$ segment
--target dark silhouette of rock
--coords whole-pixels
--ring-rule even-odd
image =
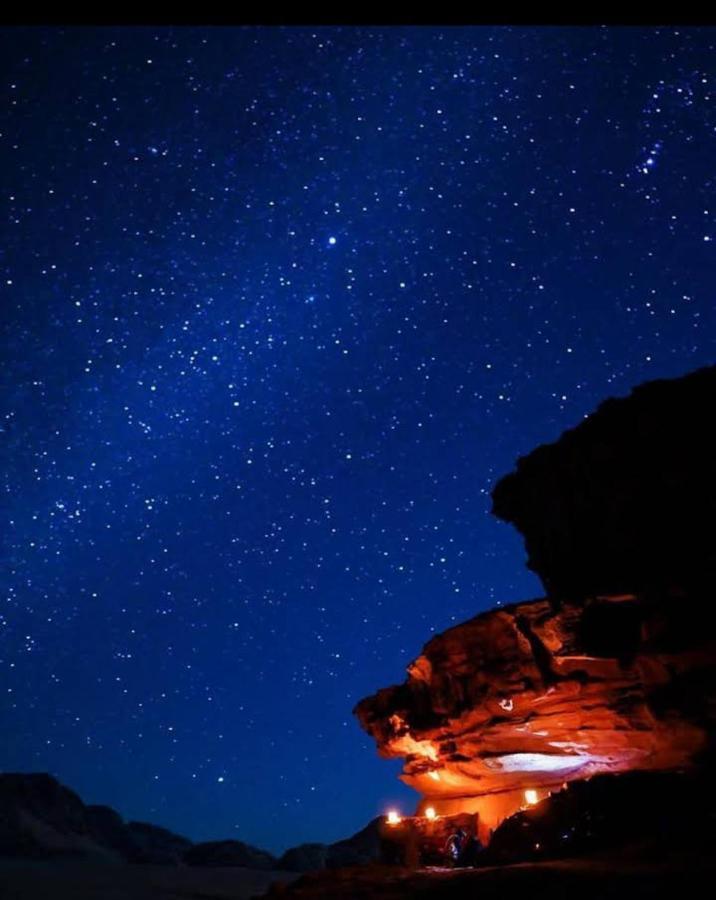
[[[236,840],[225,840],[200,843],[195,844],[183,853],[183,861],[189,866],[210,866],[214,867],[229,866],[236,866],[262,870],[278,869],[278,863],[275,857],[268,852]]]
[[[133,821],[127,822],[111,807],[100,805],[85,805],[78,795],[46,773],[0,773],[0,856],[40,860],[67,858],[97,862],[118,863],[124,862],[166,866],[188,865],[194,867],[239,867],[260,870],[308,871],[331,866],[361,864],[378,858],[377,819],[350,838],[330,845],[311,843],[286,850],[280,861],[268,852],[236,840],[206,842],[197,844],[164,828],[148,823]]]
[[[90,829],[96,840],[101,844],[117,852],[125,859],[132,859],[136,852],[136,846],[126,824],[118,813],[110,807],[102,805],[86,805],[85,810],[86,818]]]
[[[328,845],[321,843],[306,843],[289,849],[281,856],[278,862],[278,868],[285,871],[306,872],[326,868],[328,853]]]
[[[375,738],[382,756],[406,758],[403,779],[423,795],[419,813],[429,804],[440,814],[477,813],[483,842],[503,820],[533,801],[532,790],[540,800],[565,784],[600,774],[692,768],[711,764],[716,731],[716,607],[713,600],[716,544],[712,541],[716,455],[710,420],[716,397],[716,367],[680,379],[644,385],[626,399],[609,401],[577,428],[520,461],[516,473],[502,480],[494,491],[495,511],[524,531],[531,564],[551,593],[548,598],[510,605],[480,615],[433,638],[408,668],[408,681],[360,701],[355,711],[363,728]]]
[[[379,861],[381,857],[381,825],[383,817],[377,817],[361,830],[349,838],[328,845],[320,843],[309,843],[287,850],[279,860],[278,868],[289,871],[306,872],[320,869],[362,865]]]
[[[331,844],[328,849],[327,866],[331,868],[360,865],[378,861],[380,857],[380,824],[383,817],[376,817],[369,824],[351,837]]]
[[[287,850],[279,860],[278,867],[283,870],[301,872],[313,871],[318,869],[362,865],[379,861],[381,857],[381,824],[383,817],[377,817],[361,830],[349,838],[328,845],[320,843],[307,843]]]
[[[713,796],[715,783],[705,774],[633,772],[618,776],[605,775],[571,783],[564,789],[546,798],[540,803],[505,820],[496,831],[489,848],[480,856],[479,865],[491,865],[567,857],[625,846],[648,847],[651,855],[668,856],[682,849],[705,855],[711,855],[716,831],[716,813],[708,799]]]
[[[183,862],[183,854],[193,846],[191,841],[168,830],[152,824],[130,821],[127,826],[133,842],[132,859],[137,862],[159,865],[176,865]]]
[[[716,513],[716,430],[712,419],[716,403],[716,367],[708,367],[678,379],[655,381],[639,386],[627,398],[607,400],[581,424],[561,436],[555,443],[540,447],[518,461],[516,471],[499,481],[493,492],[493,513],[517,527],[525,539],[529,567],[540,576],[549,595],[557,598],[713,587],[716,582],[716,543],[708,526]]]
[[[93,832],[93,814],[88,815],[86,808],[77,794],[62,785],[48,774],[0,773],[0,856],[25,857],[40,859],[67,856],[112,860],[121,860],[121,854],[103,843],[101,833]]]
[[[77,794],[62,785],[54,777],[44,773],[0,773],[0,856],[41,859],[64,857],[110,862],[130,862],[178,864],[184,851],[191,846],[191,842],[162,828],[135,822],[125,824],[120,816],[111,807],[84,804]]]

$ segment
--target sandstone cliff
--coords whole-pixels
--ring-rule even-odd
[[[601,773],[690,768],[711,754],[716,726],[716,647],[713,605],[716,547],[713,539],[716,457],[712,420],[716,402],[716,367],[675,380],[645,384],[625,399],[608,401],[578,427],[519,461],[516,472],[501,480],[493,494],[495,514],[517,525],[524,537],[531,567],[543,579],[548,597],[486,612],[433,638],[409,667],[407,681],[361,701],[355,711],[362,726],[374,737],[383,756],[405,758],[403,779],[423,796],[419,811],[429,804],[439,813],[478,812],[483,836],[525,804],[525,789],[542,797],[562,784]]]

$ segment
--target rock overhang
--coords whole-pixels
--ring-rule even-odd
[[[363,728],[375,738],[381,756],[405,758],[402,779],[423,796],[419,809],[429,803],[446,812],[478,811],[496,824],[520,806],[525,789],[549,790],[596,774],[686,768],[712,749],[716,672],[712,601],[714,549],[698,530],[701,519],[687,510],[713,509],[716,451],[707,413],[716,398],[716,368],[711,368],[672,382],[659,382],[639,388],[627,399],[607,402],[585,423],[520,462],[517,471],[499,483],[494,493],[496,513],[522,529],[531,562],[550,592],[547,597],[485,612],[433,638],[409,667],[407,681],[361,701],[355,711]],[[662,487],[662,509],[651,502],[629,514],[630,506]],[[671,416],[679,435],[657,418]],[[612,515],[612,535],[600,545]],[[604,558],[604,573],[597,572],[600,551]],[[649,553],[657,555],[649,570]]]

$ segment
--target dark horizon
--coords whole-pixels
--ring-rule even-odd
[[[1,771],[48,771],[83,798],[198,840],[234,838],[277,852],[300,843],[348,838],[391,804],[410,812],[419,798],[397,780],[400,763],[382,760],[351,714],[357,701],[395,682],[431,635],[493,606],[543,595],[516,532],[490,515],[490,490],[521,456],[578,423],[604,400],[651,379],[679,376],[714,361],[713,28],[482,28],[11,28],[1,32],[5,99],[0,141],[6,211],[2,261],[4,534],[3,604],[0,608]]]

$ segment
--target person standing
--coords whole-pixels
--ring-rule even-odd
[[[453,867],[457,866],[464,846],[467,835],[463,828],[459,827],[454,833],[449,836],[446,842],[445,849],[448,860]]]

